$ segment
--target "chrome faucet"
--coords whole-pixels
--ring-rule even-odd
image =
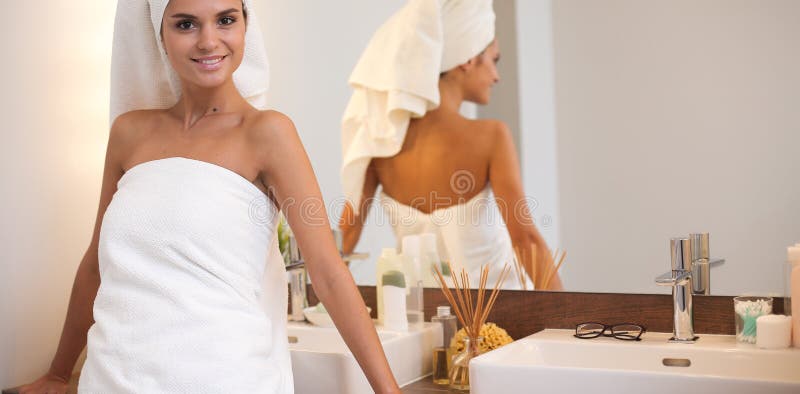
[[[306,321],[303,311],[308,305],[307,291],[308,275],[305,264],[295,237],[290,234],[288,243],[289,253],[289,262],[285,267],[287,274],[289,300],[288,321]],[[343,261],[350,261],[370,258],[368,253],[360,253],[342,254],[342,238],[340,230],[332,229],[335,242]]]
[[[671,270],[655,279],[657,285],[672,286],[674,312],[673,321],[673,336],[669,341],[685,343],[693,343],[698,337],[694,335],[692,298],[693,294],[710,295],[710,268],[725,263],[725,259],[710,259],[709,254],[709,233],[693,233],[687,238],[673,238],[670,242]]]
[[[293,235],[289,235],[289,246],[290,262],[286,266],[289,296],[289,302],[288,321],[304,321],[305,317],[303,311],[308,305],[307,294],[307,272],[304,261],[301,257],[300,251],[296,239]]]
[[[659,285],[672,287],[674,313],[673,318],[673,335],[669,341],[683,343],[692,343],[697,340],[693,329],[692,284],[692,254],[691,241],[687,238],[672,238],[670,242],[671,270],[655,279],[656,283]]]

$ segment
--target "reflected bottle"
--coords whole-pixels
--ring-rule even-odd
[[[402,247],[403,267],[407,280],[406,303],[406,310],[408,322],[410,326],[418,328],[422,327],[424,320],[423,281],[422,277],[423,271],[421,267],[420,250],[420,243],[418,235],[409,235],[402,238]]]
[[[434,383],[440,385],[450,385],[449,374],[451,369],[452,361],[452,354],[450,350],[450,343],[457,330],[457,325],[456,316],[450,314],[450,306],[437,306],[437,315],[431,318],[431,322],[442,324],[442,346],[435,347],[433,351],[433,371],[432,375]]]
[[[445,273],[446,266],[441,265],[441,259],[438,252],[436,235],[432,233],[423,233],[419,235],[420,247],[420,265],[423,272],[422,278],[424,287],[439,287],[439,284],[434,277],[434,267],[437,267],[441,271],[444,276],[449,275],[449,272]]]

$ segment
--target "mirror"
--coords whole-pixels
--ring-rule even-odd
[[[568,254],[561,271],[566,291],[668,293],[669,289],[655,286],[654,278],[670,269],[669,238],[709,231],[711,257],[726,258],[726,263],[711,270],[711,294],[782,293],[786,246],[800,241],[800,186],[797,181],[800,168],[800,121],[795,112],[800,99],[800,24],[796,23],[800,10],[799,2],[771,0],[756,3],[713,0],[682,2],[530,0],[495,2],[498,37],[503,59],[500,63],[501,83],[494,88],[491,105],[477,108],[478,116],[503,119],[515,132],[524,182],[538,226],[552,248],[564,248]],[[333,224],[337,222],[343,200],[338,176],[341,163],[339,122],[351,92],[345,81],[374,30],[404,3],[398,0],[377,3],[352,1],[309,5],[298,2],[268,2],[262,11],[273,69],[272,101],[295,120],[320,181]],[[350,264],[358,284],[375,284],[374,264],[381,248],[397,244],[378,207],[374,207],[356,251],[369,252],[372,258]],[[359,21],[341,30],[336,14],[346,18],[349,7],[359,8]]]

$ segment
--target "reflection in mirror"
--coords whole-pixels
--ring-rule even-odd
[[[401,250],[405,258],[430,253],[439,256],[433,260],[414,263],[412,258],[404,264],[408,278],[421,277],[422,283],[432,283],[433,271],[442,268],[440,261],[451,263],[456,276],[464,272],[477,279],[482,267],[488,267],[489,281],[495,281],[505,265],[514,264],[516,250],[518,281],[505,281],[504,288],[519,289],[530,287],[560,290],[561,284],[551,253],[533,222],[525,196],[513,136],[502,121],[469,119],[460,113],[462,103],[489,104],[492,88],[500,79],[497,68],[501,53],[495,31],[495,17],[491,0],[440,4],[426,1],[410,1],[378,29],[361,55],[350,78],[353,94],[343,116],[342,129],[343,160],[342,181],[347,201],[339,225],[343,235],[343,253],[351,253],[359,239],[363,224],[373,205],[378,205],[398,241],[406,245],[406,238],[431,235],[433,250]]]
[[[710,258],[725,258],[725,264],[710,268],[710,294],[781,293],[785,247],[800,241],[800,187],[797,183],[800,120],[794,112],[800,97],[800,55],[798,48],[800,3],[793,1],[732,2],[724,0],[645,2],[634,0],[602,0],[589,3],[575,0],[495,1],[496,33],[502,60],[498,64],[500,80],[492,89],[489,104],[469,110],[479,118],[501,119],[511,130],[519,158],[521,177],[531,215],[549,248],[569,251],[560,272],[566,291],[664,293],[670,290],[656,285],[654,278],[670,268],[669,239],[699,232],[710,232]],[[282,2],[280,13],[265,14],[266,26],[298,31],[291,37],[306,37],[309,25],[323,33],[302,41],[303,52],[284,35],[265,33],[271,56],[290,59],[286,62],[274,62],[272,94],[276,107],[294,118],[318,176],[334,224],[341,217],[340,134],[333,125],[337,125],[353,91],[344,83],[372,35],[405,1],[361,2],[343,0],[335,6]],[[352,262],[350,268],[358,284],[375,284],[375,262],[384,246],[400,247],[382,207],[374,204],[354,249],[370,253],[370,259]],[[329,16],[357,6],[364,18],[350,29],[339,29]],[[285,26],[286,14],[308,22]]]
[[[724,258],[728,262],[710,269],[710,294],[781,293],[785,246],[795,243],[800,232],[799,187],[791,181],[800,165],[795,151],[800,142],[800,123],[787,104],[800,102],[797,47],[800,29],[790,16],[800,15],[800,5],[794,2],[766,1],[755,7],[719,1],[653,3],[632,1],[601,1],[590,4],[571,0],[554,2],[496,2],[498,37],[503,59],[499,64],[501,82],[494,87],[491,105],[478,108],[478,117],[500,118],[512,127],[521,159],[522,175],[535,220],[550,246],[569,250],[568,262],[561,269],[566,290],[654,293],[669,291],[654,284],[654,277],[669,269],[669,238],[709,231],[711,257]],[[511,26],[511,38],[503,38],[504,28]]]

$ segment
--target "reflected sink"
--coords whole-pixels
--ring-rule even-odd
[[[316,327],[306,323],[289,322],[288,326],[289,344],[294,378],[295,394],[313,393],[348,394],[373,393],[367,380],[352,354],[335,328]],[[396,379],[401,386],[414,382],[430,374],[432,366],[432,348],[441,345],[442,338],[441,325],[437,323],[424,323],[423,327],[415,328],[410,327],[408,332],[389,331],[377,326],[378,335],[392,370]]]
[[[669,343],[670,333],[645,333],[642,341],[624,341],[606,337],[591,339],[579,339],[572,336],[574,330],[557,330],[547,329],[475,358],[470,365],[470,380],[473,394],[540,392],[580,392],[596,394],[607,393],[681,393],[800,393],[800,349],[764,350],[749,344],[737,344],[734,336],[700,334],[700,339],[692,344]]]

